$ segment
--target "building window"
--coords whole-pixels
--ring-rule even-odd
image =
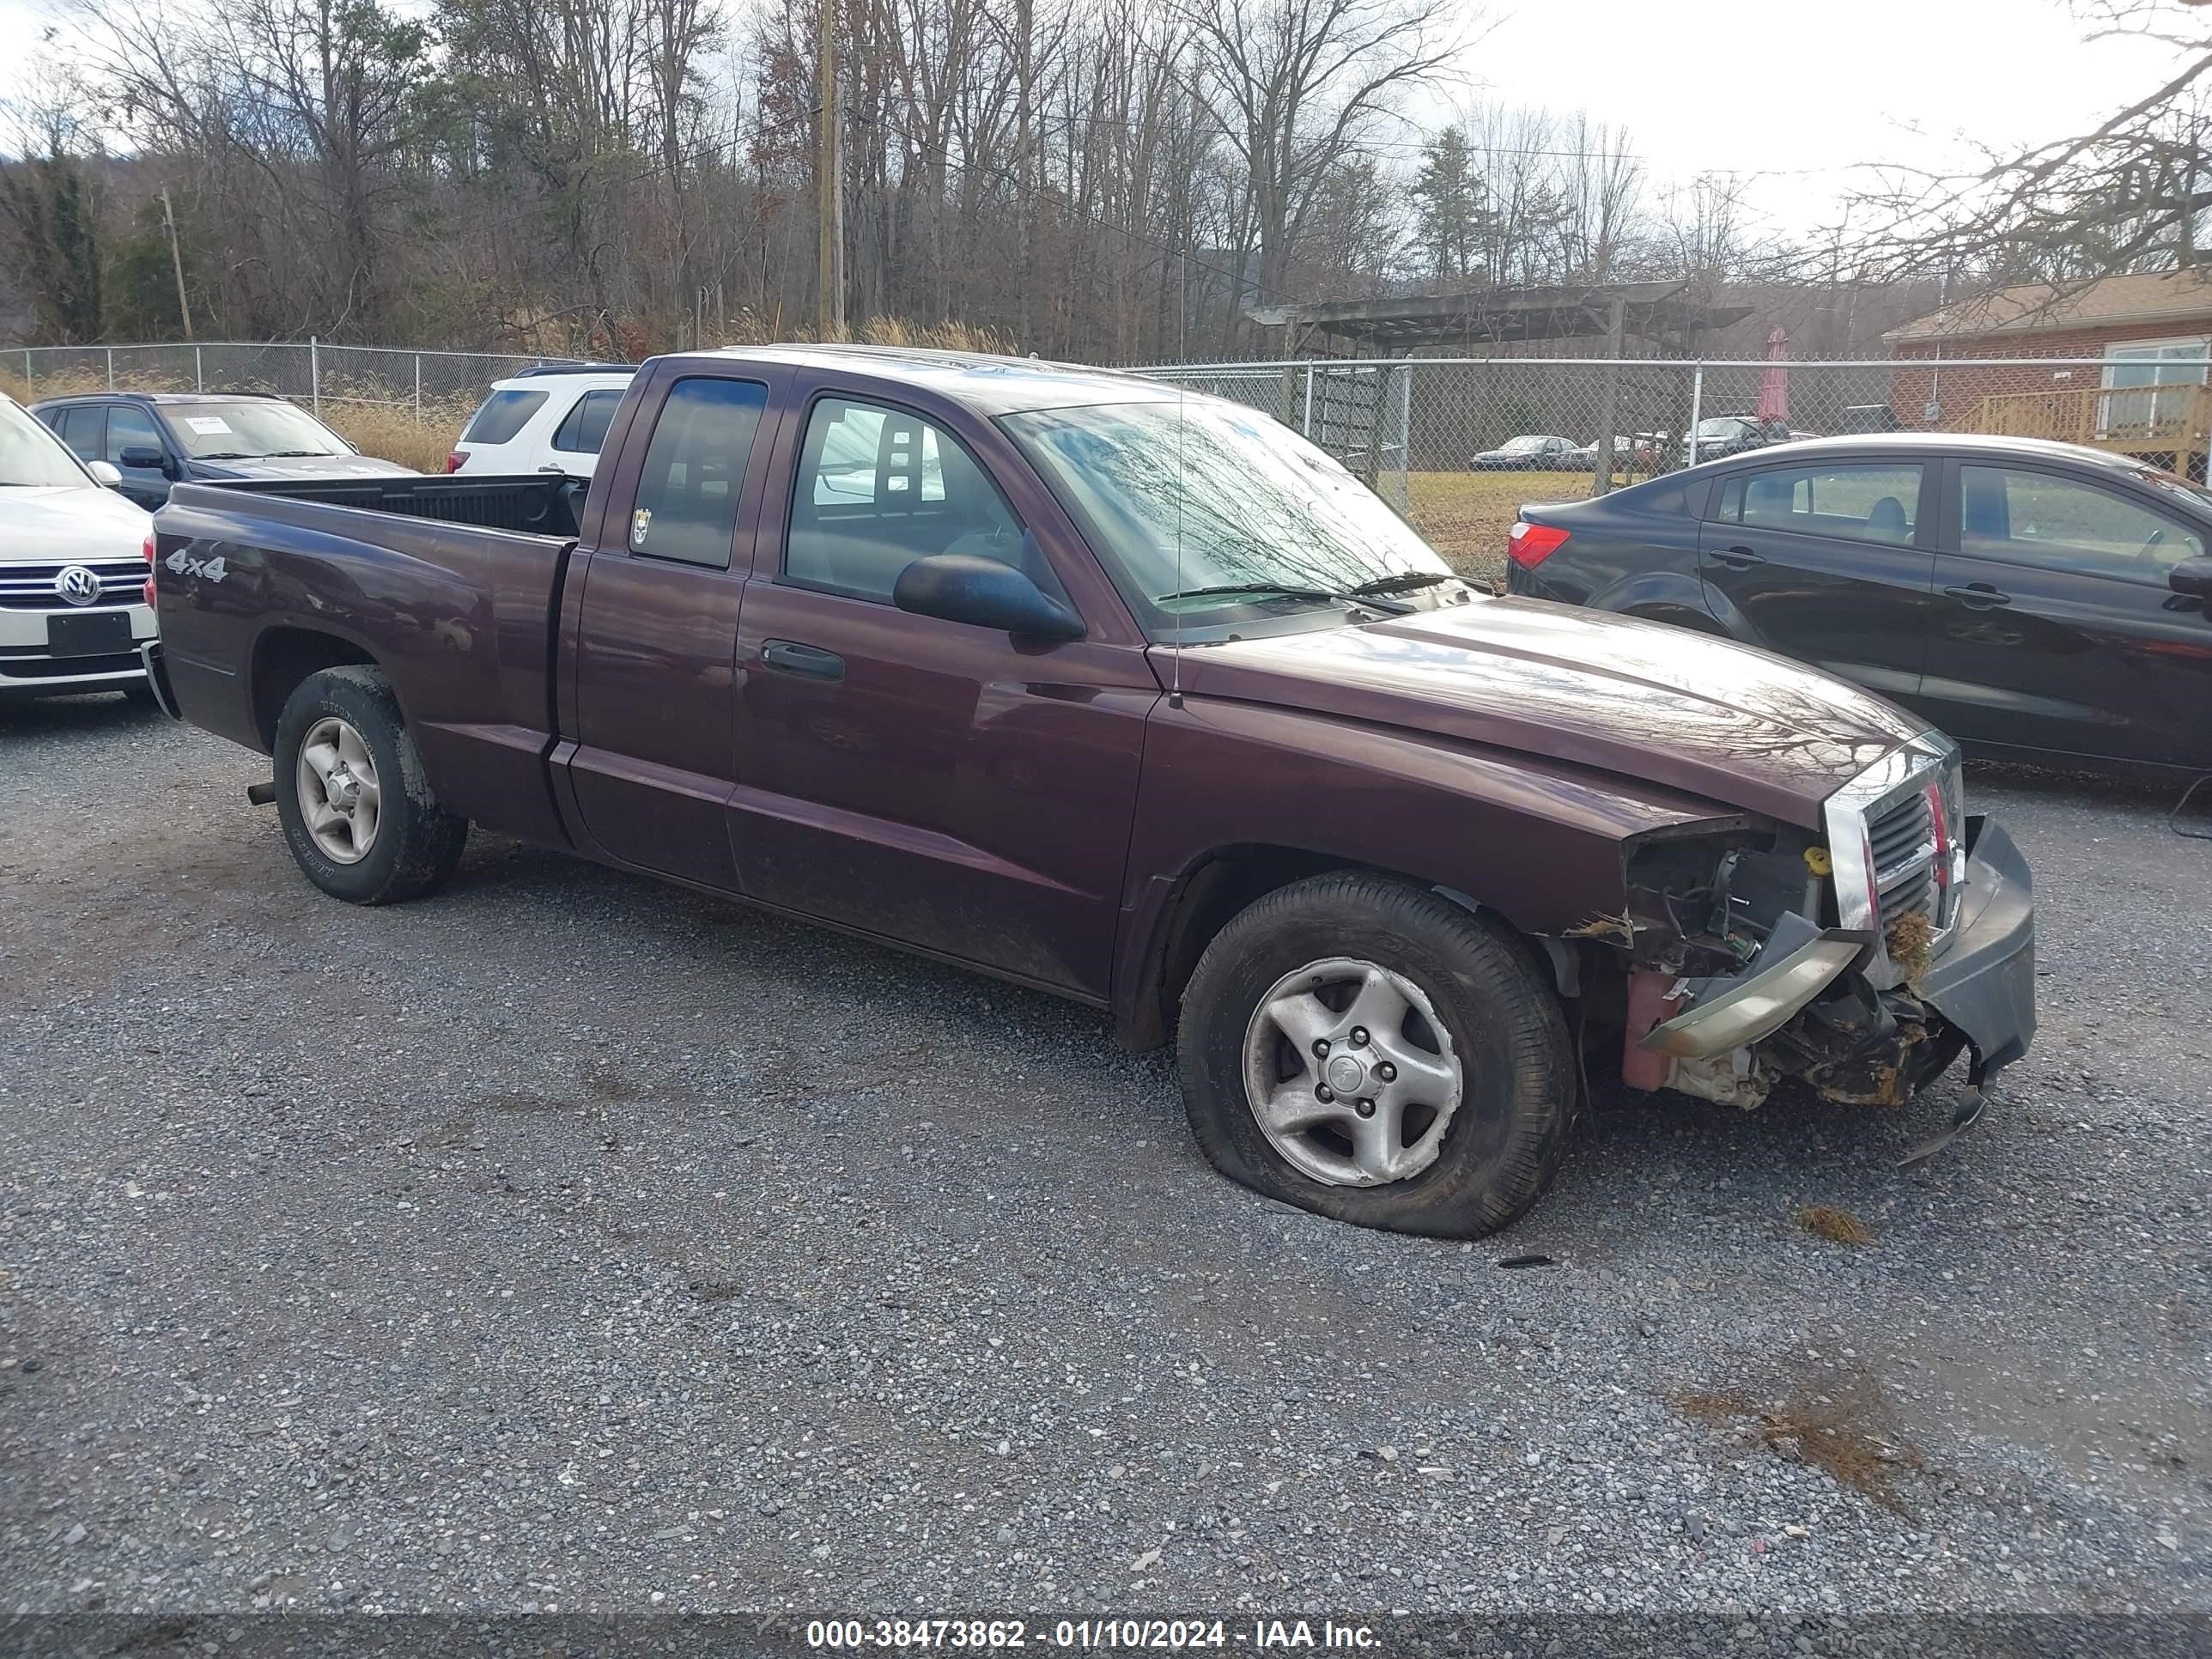
[[[2154,437],[2187,427],[2197,394],[2192,389],[2206,383],[2206,370],[2203,364],[2212,340],[2195,338],[2112,343],[2106,348],[2097,427],[2100,438],[2126,437],[2136,434]]]

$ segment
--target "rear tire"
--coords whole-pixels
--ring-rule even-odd
[[[278,722],[275,741],[276,803],[288,845],[302,872],[323,891],[349,902],[371,906],[403,902],[433,892],[450,878],[465,848],[470,824],[438,805],[387,677],[378,668],[349,665],[320,671],[304,680],[288,700]]]
[[[1183,997],[1178,1050],[1185,1103],[1200,1147],[1224,1175],[1274,1198],[1355,1224],[1427,1236],[1474,1238],[1510,1224],[1544,1194],[1563,1160],[1577,1091],[1573,1051],[1558,998],[1518,940],[1490,921],[1413,884],[1348,871],[1306,879],[1263,896],[1224,927],[1201,957]],[[1434,1079],[1425,1098],[1392,1101],[1401,1079]],[[1382,1008],[1391,1031],[1357,1024],[1361,1007]],[[1377,1130],[1377,1111],[1397,1127]],[[1328,1068],[1350,1058],[1340,1078]]]

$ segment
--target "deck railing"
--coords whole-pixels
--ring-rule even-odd
[[[2204,451],[2212,431],[2212,386],[2202,385],[2165,385],[2143,386],[2068,388],[1984,397],[1966,429],[1986,434],[2053,440],[2125,453],[2194,453]]]

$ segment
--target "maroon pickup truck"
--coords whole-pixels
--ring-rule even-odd
[[[1138,377],[1028,362],[861,349],[792,348],[667,356],[642,366],[609,430],[596,480],[457,477],[179,487],[157,520],[155,686],[182,718],[275,757],[274,799],[296,861],[326,893],[364,904],[426,895],[453,872],[471,823],[864,935],[1107,1009],[1132,1046],[1176,1041],[1187,1109],[1204,1152],[1234,1179],[1318,1212],[1372,1226],[1474,1237],[1510,1223],[1553,1178],[1591,1069],[1748,1108],[1785,1085],[1837,1100],[1898,1105],[1972,1048],[1974,1082],[2025,1052],[2034,1026],[2029,873],[1999,827],[1964,813],[1954,745],[1869,694],[1767,654],[1669,628],[1478,592],[1343,467],[1264,415]]]

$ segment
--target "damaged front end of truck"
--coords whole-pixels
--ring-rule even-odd
[[[1956,747],[1932,733],[1902,745],[1830,797],[1819,830],[1740,822],[1642,838],[1629,848],[1626,908],[1579,931],[1609,947],[1621,969],[1622,1078],[1633,1088],[1669,1089],[1744,1109],[1761,1105],[1784,1079],[1797,1079],[1833,1103],[1899,1106],[1970,1049],[1974,1086],[2026,1051],[2034,1031],[2033,898],[2027,866],[1999,825],[1965,815]]]

